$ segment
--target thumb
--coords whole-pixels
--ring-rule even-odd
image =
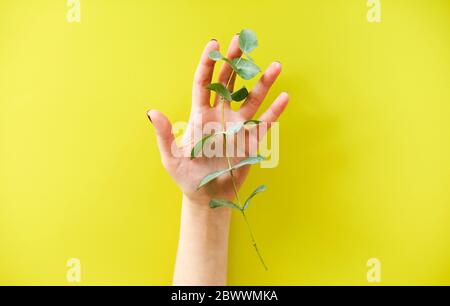
[[[156,110],[149,110],[147,113],[148,118],[154,127],[158,145],[161,155],[162,160],[165,165],[169,165],[169,163],[173,161],[175,152],[172,152],[172,146],[174,143],[174,148],[176,148],[174,135],[172,133],[172,126],[170,122],[165,115],[160,112]]]

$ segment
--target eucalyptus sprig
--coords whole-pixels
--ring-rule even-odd
[[[207,143],[218,136],[223,136],[226,148],[227,138],[232,137],[241,130],[251,124],[261,124],[261,122],[256,120],[249,120],[244,122],[240,122],[225,130],[225,103],[238,102],[242,102],[248,97],[249,93],[245,86],[234,92],[230,92],[229,85],[235,74],[245,80],[250,80],[257,76],[262,70],[255,64],[253,59],[249,54],[258,47],[258,40],[255,33],[251,30],[245,29],[239,35],[239,45],[242,52],[242,56],[238,58],[230,59],[221,54],[219,51],[212,51],[209,55],[210,59],[216,61],[222,61],[231,66],[233,71],[226,85],[219,83],[214,83],[207,86],[210,91],[214,91],[220,98],[222,102],[222,131],[217,133],[204,136],[201,140],[196,143],[191,152],[191,159],[195,159],[199,154]],[[219,177],[225,175],[230,175],[237,203],[228,200],[220,199],[212,199],[209,204],[210,208],[226,207],[240,211],[246,223],[256,252],[263,266],[267,271],[267,267],[260,252],[259,251],[249,223],[245,213],[249,206],[252,199],[258,194],[266,190],[267,186],[263,185],[259,187],[242,203],[238,192],[234,175],[234,171],[244,166],[257,164],[263,161],[265,157],[259,156],[246,158],[234,165],[232,165],[230,156],[226,156],[228,165],[226,169],[216,171],[205,176],[199,183],[198,188],[199,189],[210,183]]]

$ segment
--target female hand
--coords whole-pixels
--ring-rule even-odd
[[[184,195],[193,203],[208,203],[213,198],[233,200],[234,192],[230,175],[224,175],[220,177],[201,189],[197,190],[199,182],[208,174],[215,171],[228,168],[227,158],[211,158],[203,157],[192,160],[189,157],[192,149],[195,144],[194,129],[202,129],[207,123],[221,123],[223,110],[227,123],[242,122],[251,119],[255,114],[281,71],[281,64],[277,62],[272,63],[267,69],[238,111],[233,111],[230,107],[229,102],[223,102],[217,95],[212,107],[210,101],[210,92],[206,87],[211,83],[214,69],[216,62],[208,58],[209,53],[214,50],[219,50],[219,43],[215,40],[211,40],[205,47],[195,74],[192,95],[192,107],[187,129],[182,139],[181,145],[177,146],[172,133],[172,126],[168,119],[160,112],[155,110],[148,111],[148,116],[155,129],[160,152],[163,165],[177,183]],[[277,120],[287,106],[289,98],[287,93],[282,93],[258,120],[269,124]],[[230,65],[224,64],[219,73],[218,82],[228,86],[230,91],[234,89],[235,75]],[[232,40],[226,56],[231,59],[241,57],[241,52],[239,46],[239,35],[235,35]],[[249,166],[233,171],[238,190],[248,174]],[[232,165],[243,159],[232,157]],[[220,145],[220,136],[215,144]],[[256,139],[246,139],[247,143]],[[245,137],[251,138],[247,132]]]

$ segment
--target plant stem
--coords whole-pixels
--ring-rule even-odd
[[[244,219],[251,237],[252,243],[261,262],[266,272],[268,269],[259,250],[250,225],[243,209],[243,207],[236,184],[236,180],[233,171],[230,157],[227,154],[227,141],[226,134],[224,134],[224,143],[225,155],[227,160],[228,166],[231,169],[230,174],[232,182],[234,193],[240,207]],[[223,132],[226,132],[225,121],[225,105],[226,101],[221,96],[222,108],[222,128]],[[227,83],[226,88],[228,89],[232,79],[234,78],[235,71],[233,70]],[[237,62],[236,66],[241,62],[242,55]]]
[[[245,221],[251,237],[253,245],[258,255],[260,260],[266,271],[268,270],[268,269],[263,259],[262,255],[261,255],[257,246],[256,240],[255,239],[250,225],[244,211],[242,209],[242,214]]]

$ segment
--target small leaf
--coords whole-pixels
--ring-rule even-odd
[[[256,120],[255,120],[248,120],[244,122],[244,126],[251,125],[249,124],[258,125],[262,123],[262,121]]]
[[[233,101],[240,102],[247,98],[247,97],[249,93],[246,87],[244,87],[239,90],[235,92],[231,95]]]
[[[252,124],[258,125],[258,124],[262,123],[261,121],[257,120],[249,120],[242,123],[238,123],[229,128],[225,133],[225,135],[230,136],[237,133],[245,126]]]
[[[203,148],[206,143],[213,137],[215,136],[215,134],[211,134],[204,137],[199,141],[197,143],[193,148],[191,152],[191,158],[189,159],[193,160],[200,152]]]
[[[201,181],[197,189],[200,189],[212,181],[225,174],[233,170],[236,170],[244,166],[249,165],[253,165],[265,160],[265,158],[259,155],[255,157],[249,157],[243,160],[231,168],[220,170],[209,174],[204,177]]]
[[[220,96],[222,97],[227,101],[232,101],[231,93],[230,92],[223,84],[218,83],[214,83],[209,85],[208,84],[207,89],[208,89],[215,92]]]
[[[249,197],[245,202],[243,209],[244,210],[246,210],[248,207],[252,198],[257,195],[257,194],[262,192],[266,190],[267,188],[267,186],[263,185],[261,186],[259,186]]]
[[[225,133],[225,135],[230,136],[237,133],[238,132],[242,129],[243,125],[243,123],[238,123],[234,125],[229,128]]]
[[[237,62],[238,58],[233,60],[227,59],[229,58],[223,58],[223,60],[229,64],[232,68],[233,70],[237,72],[238,69],[235,62],[236,60]]]
[[[215,50],[213,51],[211,51],[208,56],[211,60],[215,61],[219,61],[223,59],[224,59],[224,57],[219,51]]]
[[[210,182],[216,179],[222,175],[230,171],[230,169],[225,169],[223,170],[217,171],[209,174],[202,179],[197,189],[200,189]]]
[[[235,170],[244,166],[257,164],[264,160],[265,160],[265,158],[259,155],[255,157],[249,157],[243,160],[237,164],[232,167],[233,170]]]
[[[192,160],[198,156],[198,155],[206,144],[214,137],[219,135],[223,135],[230,136],[239,132],[242,128],[251,124],[257,125],[262,123],[261,121],[257,120],[247,120],[247,121],[235,124],[225,132],[216,133],[214,134],[208,135],[204,137],[199,141],[196,144],[191,151],[191,154],[190,159]]]
[[[226,200],[216,199],[212,199],[209,204],[210,208],[227,207],[232,209],[236,209],[241,211],[241,208],[236,204],[230,201]]]
[[[250,80],[256,76],[261,70],[257,65],[250,61],[246,59],[242,58],[238,59],[231,60],[236,68],[235,70],[237,74],[245,80]]]
[[[258,42],[256,34],[251,30],[247,29],[243,29],[245,30],[242,30],[239,36],[240,49],[241,49],[243,53],[247,54],[252,52],[252,51],[258,47]]]

